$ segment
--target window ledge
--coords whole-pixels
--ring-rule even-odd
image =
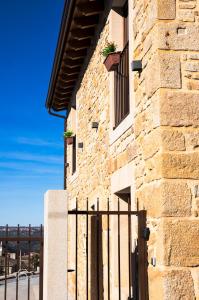
[[[133,122],[133,115],[131,112],[115,129],[110,132],[110,145],[111,145],[118,139],[132,126]]]

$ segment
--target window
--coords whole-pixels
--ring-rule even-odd
[[[123,23],[122,21],[123,27],[123,50],[121,54],[120,62],[114,75],[114,108],[115,124],[114,128],[116,128],[129,113],[130,112],[129,93],[129,37],[128,14],[128,2],[127,0],[125,4],[120,11],[120,15],[122,15],[123,19]]]
[[[72,173],[73,175],[76,171],[76,134],[73,138],[72,151]]]

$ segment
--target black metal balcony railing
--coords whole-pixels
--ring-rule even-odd
[[[114,82],[115,88],[114,86],[115,91],[114,92],[115,96],[114,97],[115,101],[114,105],[115,111],[115,126],[116,128],[129,113],[130,109],[129,100],[129,45],[128,41],[124,49],[121,54],[120,62],[115,73],[115,78]]]
[[[35,299],[43,300],[43,226],[37,227],[20,227],[19,225],[16,227],[7,226],[0,226],[0,299],[9,300],[10,298],[18,300],[23,299],[30,300],[33,292]]]

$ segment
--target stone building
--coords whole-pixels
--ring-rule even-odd
[[[71,211],[75,209],[77,204],[79,210],[107,210],[107,199],[109,198],[109,209],[118,212],[118,204],[122,211],[141,211],[146,213],[146,227],[139,233],[139,213],[131,218],[130,257],[128,252],[129,230],[128,215],[120,217],[120,248],[118,236],[118,219],[111,215],[109,228],[107,215],[102,216],[101,223],[100,241],[97,245],[99,251],[91,247],[96,243],[95,219],[89,217],[88,226],[89,242],[86,238],[86,214],[78,217],[68,216],[68,241],[67,245],[68,257],[68,299],[125,299],[176,300],[180,299],[189,300],[199,299],[199,129],[199,0],[119,0],[105,1],[71,0],[66,1],[46,105],[50,113],[64,118],[65,128],[73,131],[73,144],[68,146],[65,140],[65,187],[67,191],[67,209]],[[108,72],[105,67],[102,52],[109,42],[114,42],[120,55],[120,61],[113,71]],[[110,233],[110,256],[107,257],[108,235]],[[147,233],[146,228],[150,228],[150,236],[144,240],[143,232]],[[77,234],[80,238],[77,243],[77,252],[75,255],[75,242]],[[133,255],[136,256],[136,264],[133,268]],[[99,266],[94,263],[96,252]],[[88,265],[86,265],[86,252],[88,252]],[[78,230],[75,222],[78,218]],[[118,250],[121,254],[118,262]],[[129,290],[129,272],[131,277]]]

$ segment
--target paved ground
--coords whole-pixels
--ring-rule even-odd
[[[37,276],[31,278],[30,291],[30,300],[39,300],[39,277]],[[27,300],[28,298],[28,282],[27,278],[20,278],[19,283],[19,295],[18,299],[21,300]],[[16,284],[15,280],[8,280],[7,291],[7,296],[6,300],[16,300]],[[2,282],[0,282],[0,300],[4,300],[4,283]]]

